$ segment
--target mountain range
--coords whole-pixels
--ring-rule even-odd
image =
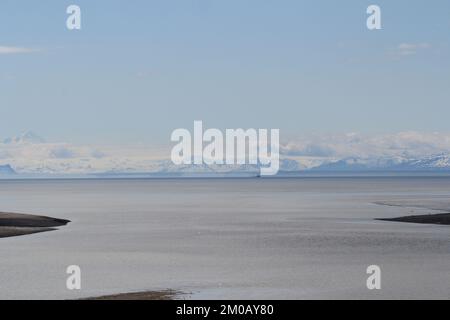
[[[133,145],[109,147],[97,147],[64,143],[50,143],[31,131],[27,131],[15,137],[0,140],[0,173],[1,177],[16,175],[100,175],[155,175],[162,176],[207,174],[208,175],[224,175],[236,174],[256,175],[260,170],[259,165],[175,165],[167,157],[171,150],[156,153],[151,149],[142,145]],[[336,137],[332,140],[326,140],[326,146],[322,140],[305,143],[288,143],[282,146],[280,158],[280,173],[325,173],[340,172],[344,173],[373,171],[402,172],[450,172],[450,136],[427,135],[416,133],[406,133],[380,138],[363,138],[353,135],[347,135],[342,138]]]
[[[395,172],[442,172],[446,171],[450,172],[450,155],[439,155],[431,157],[427,157],[420,159],[390,159],[382,158],[378,159],[366,158],[349,158],[337,160],[326,161],[322,164],[311,168],[306,167],[301,160],[285,159],[280,160],[280,173],[306,173],[310,172],[321,173],[341,172],[345,173],[374,171]],[[76,172],[76,174],[96,174],[112,176],[116,175],[141,174],[154,174],[159,176],[186,175],[206,174],[211,175],[247,174],[254,175],[259,172],[259,165],[253,165],[183,165],[179,166],[174,164],[169,160],[160,160],[148,165],[147,170],[137,170],[132,167],[120,167],[102,171],[97,170],[93,172]],[[41,166],[39,170],[34,170],[32,174],[73,174],[68,164],[59,169],[55,169]],[[18,174],[10,164],[0,165],[0,176],[9,176]]]
[[[450,172],[450,155],[440,155],[432,157],[427,157],[420,159],[380,158],[348,158],[337,160],[329,160],[320,165],[313,167],[308,167],[308,164],[303,164],[302,160],[284,159],[280,159],[280,169],[279,173],[321,173],[344,172],[342,173],[377,171],[382,172],[415,172],[434,171],[439,172],[446,171]],[[155,163],[151,171],[146,174],[169,175],[206,174],[257,174],[259,171],[259,165],[208,165],[204,164],[200,165],[175,165],[169,160],[163,160]],[[107,175],[123,175],[125,172],[118,170],[114,171],[109,171]],[[140,174],[145,174],[145,172],[140,172]]]
[[[360,158],[354,157],[346,158],[335,161],[331,161],[310,169],[312,171],[322,171],[326,172],[335,171],[446,171],[450,171],[450,154],[440,154],[442,155],[430,156],[418,159],[408,159],[396,157],[390,158]]]

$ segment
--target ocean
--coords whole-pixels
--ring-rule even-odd
[[[137,291],[171,289],[183,292],[182,299],[348,299],[444,299],[450,297],[450,226],[379,221],[374,218],[391,218],[414,214],[450,212],[450,177],[300,177],[293,178],[185,179],[0,180],[0,211],[43,215],[72,220],[70,224],[55,231],[19,237],[0,239],[0,299],[70,299]],[[67,290],[66,285],[68,265],[78,265],[81,269],[81,290]],[[378,265],[381,269],[381,290],[369,290],[366,285],[368,265]]]

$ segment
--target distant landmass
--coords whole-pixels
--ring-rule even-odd
[[[374,173],[412,173],[432,173],[446,172],[450,173],[450,155],[440,155],[433,157],[429,157],[421,159],[383,158],[347,158],[339,160],[325,162],[315,167],[309,168],[299,161],[288,159],[284,159],[280,160],[280,165],[279,176],[306,175],[317,174],[322,175],[333,174]],[[104,177],[215,177],[234,177],[257,176],[259,171],[259,165],[244,165],[240,166],[234,165],[186,165],[178,166],[173,164],[170,160],[157,162],[152,172],[141,172],[135,173],[119,171],[113,171],[97,174],[97,176]]]
[[[14,169],[8,164],[6,165],[0,165],[0,176],[5,176],[16,175],[16,173]]]
[[[280,169],[278,175],[282,176],[299,174],[302,175],[320,174],[318,175],[337,174],[359,174],[367,172],[375,173],[399,173],[403,174],[410,173],[431,173],[435,174],[444,173],[450,173],[450,155],[439,155],[432,157],[427,157],[420,159],[378,158],[347,158],[333,161],[329,160],[323,163],[313,167],[308,167],[299,160],[285,159],[280,159]],[[74,176],[84,176],[110,178],[153,177],[246,177],[259,176],[259,165],[183,165],[179,166],[174,164],[169,160],[153,162],[150,170],[137,171],[132,168],[125,170],[118,169],[94,172],[79,173],[74,174],[67,170],[48,171],[44,167],[42,171],[35,171],[31,174],[27,173],[17,172],[8,164],[4,165],[0,165],[0,177],[9,177],[17,175],[24,177],[36,178],[43,177],[47,178],[63,176],[67,177]]]
[[[243,165],[209,165],[205,164],[193,165],[175,165],[169,158],[168,153],[156,153],[152,150],[140,145],[100,147],[48,141],[31,131],[26,131],[18,135],[0,140],[0,178],[6,178],[17,175],[21,178],[96,177],[170,177],[210,176],[214,177],[259,176],[261,164]],[[443,173],[450,174],[450,135],[427,135],[416,133],[400,133],[394,136],[369,138],[357,135],[349,135],[306,143],[284,145],[280,149],[279,176],[308,175],[340,175],[370,173],[375,175],[384,172],[404,175],[411,173],[439,174]]]
[[[41,144],[46,142],[45,140],[33,132],[31,131],[26,131],[17,136],[4,139],[3,142],[5,144]]]
[[[325,172],[330,171],[344,171],[348,172],[355,171],[378,171],[376,170],[385,171],[450,171],[450,155],[446,155],[442,154],[442,155],[427,157],[419,159],[384,158],[357,158],[353,157],[325,163],[316,167],[309,169],[312,171],[321,171]]]

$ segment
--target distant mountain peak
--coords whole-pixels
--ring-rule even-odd
[[[0,165],[0,175],[12,175],[16,174],[16,173],[12,167],[8,164],[6,165]]]
[[[356,171],[377,170],[400,171],[443,171],[441,170],[450,171],[450,154],[438,154],[438,155],[414,158],[390,157],[385,157],[361,158],[353,157],[341,159],[336,161],[326,162],[318,166],[310,169],[316,171]]]
[[[45,143],[44,139],[33,132],[31,131],[24,131],[24,132],[17,136],[5,139],[3,142],[6,144],[36,144]]]
[[[423,158],[419,159],[411,160],[403,164],[405,166],[409,168],[429,170],[431,169],[438,170],[450,170],[450,155],[448,154],[441,154],[434,156],[430,156]]]

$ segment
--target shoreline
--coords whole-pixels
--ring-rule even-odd
[[[135,292],[107,295],[95,297],[84,298],[79,300],[113,300],[120,301],[133,300],[138,301],[161,300],[175,300],[176,296],[183,294],[178,291],[167,289],[169,290],[155,291],[149,291]]]
[[[0,238],[4,238],[11,237],[27,235],[38,233],[59,230],[55,227],[63,226],[69,223],[71,220],[60,219],[44,216],[25,214],[12,213],[0,212]]]
[[[415,215],[410,216],[406,216],[394,218],[379,218],[374,220],[376,220],[380,221],[401,222],[408,223],[425,224],[448,225],[450,225],[450,213],[442,213],[440,214]]]

